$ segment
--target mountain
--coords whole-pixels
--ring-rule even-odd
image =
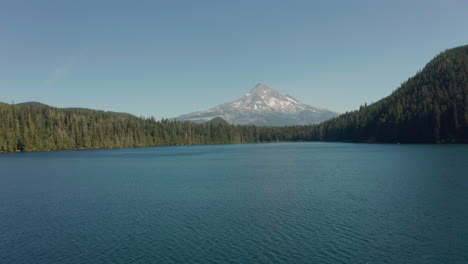
[[[430,143],[443,142],[448,143],[461,142],[468,143],[468,45],[444,51],[433,59],[420,71],[413,77],[409,79],[390,95],[373,104],[361,106],[359,110],[347,113],[313,128],[311,132],[312,140],[366,142],[409,143]]]
[[[234,102],[226,103],[215,107],[205,111],[195,112],[177,117],[176,120],[180,120],[189,121],[197,123],[203,123],[216,117],[220,117],[232,124],[270,126],[280,126],[309,124],[318,123],[329,119],[338,116],[338,113],[326,109],[309,106],[288,95],[284,95],[262,83],[259,83],[248,93]]]

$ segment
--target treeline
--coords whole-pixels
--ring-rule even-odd
[[[284,141],[291,141],[302,140],[307,133],[305,127],[275,127],[237,126],[226,124],[197,124],[185,122],[165,120],[157,121],[152,118],[140,118],[107,112],[82,109],[61,109],[43,106],[27,105],[16,105],[0,104],[0,151],[4,152],[27,151],[56,150],[135,147],[152,146],[204,144],[215,144]]]
[[[266,142],[285,141],[320,141],[406,143],[428,143],[451,142],[468,143],[468,46],[463,46],[443,52],[426,65],[424,69],[406,82],[389,96],[373,104],[361,106],[359,110],[347,113],[318,125],[281,127],[265,127],[230,125],[218,120],[204,124],[165,120],[157,121],[152,118],[140,118],[124,113],[107,112],[78,108],[54,108],[38,103],[30,103],[15,105],[0,103],[0,152],[55,150],[135,147],[173,145],[212,144]]]

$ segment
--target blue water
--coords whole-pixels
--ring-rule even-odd
[[[205,146],[186,146],[132,149],[0,154],[0,263],[400,263],[468,263],[468,145],[390,145],[323,143],[281,143]]]

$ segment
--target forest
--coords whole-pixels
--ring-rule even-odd
[[[0,103],[0,152],[39,151],[81,149],[116,148],[177,145],[242,143],[293,141],[326,141],[382,143],[468,143],[468,45],[444,51],[433,59],[420,71],[414,77],[410,78],[390,95],[373,104],[361,106],[358,110],[346,113],[317,125],[309,125],[282,127],[272,127],[231,125],[218,120],[204,124],[197,124],[164,119],[158,121],[153,118],[141,118],[129,114],[78,108],[55,108],[39,103],[10,104]]]
[[[451,142],[468,143],[468,45],[447,50],[435,57],[422,70],[405,82],[389,96],[373,104],[361,106],[359,110],[347,113],[312,128],[315,140],[357,142],[413,143],[428,143]]]
[[[289,127],[272,127],[238,126],[220,123],[194,124],[195,123],[166,120],[157,121],[153,118],[140,118],[124,114],[75,108],[65,109],[54,108],[38,104],[14,105],[0,104],[0,150],[1,152],[83,149],[118,148],[175,145],[210,144],[286,141],[300,140],[305,137],[307,130],[305,126]]]

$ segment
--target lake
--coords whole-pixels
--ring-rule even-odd
[[[161,147],[151,148],[0,154],[0,263],[400,263],[468,263],[468,145],[401,145],[322,143],[273,143],[269,144],[249,144]]]

